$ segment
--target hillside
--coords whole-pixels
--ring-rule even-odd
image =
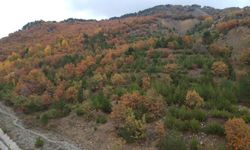
[[[78,19],[71,18],[60,22],[50,21],[37,21],[26,24],[22,29],[0,40],[0,100],[19,114],[27,128],[54,132],[68,138],[81,149],[147,149],[151,150],[192,149],[219,150],[227,148],[249,150],[250,146],[250,93],[250,7],[239,8],[215,9],[211,7],[202,7],[198,5],[187,6],[171,5],[161,5],[138,12],[99,21]],[[24,146],[20,143],[20,149],[30,149]]]

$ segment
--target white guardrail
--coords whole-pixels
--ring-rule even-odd
[[[5,150],[21,150],[13,140],[11,140],[9,136],[2,131],[2,129],[0,129],[0,149]]]

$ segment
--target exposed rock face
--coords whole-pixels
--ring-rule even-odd
[[[36,21],[28,23],[27,24],[23,26],[22,30],[27,30],[35,26],[40,26],[44,23],[46,22],[42,20],[39,21]]]

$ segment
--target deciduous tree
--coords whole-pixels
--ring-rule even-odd
[[[202,97],[194,90],[189,90],[186,95],[186,105],[191,108],[200,107],[202,107],[204,105],[204,101]]]
[[[250,148],[250,126],[244,122],[244,120],[240,118],[229,119],[225,124],[225,130],[227,142],[228,149],[241,150],[249,150]]]
[[[223,61],[218,61],[214,62],[212,66],[213,74],[216,76],[221,76],[219,77],[224,76],[228,76],[229,72],[228,67]]]
[[[242,53],[240,57],[240,59],[244,64],[249,65],[250,65],[250,48],[246,48],[248,49],[245,49]]]

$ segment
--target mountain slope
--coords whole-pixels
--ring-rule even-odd
[[[0,100],[22,114],[25,121],[30,127],[36,127],[55,131],[63,136],[67,136],[81,148],[85,145],[89,149],[109,149],[113,148],[134,149],[164,149],[175,146],[179,149],[190,147],[189,143],[204,149],[219,149],[228,146],[234,148],[230,140],[226,144],[226,138],[232,140],[231,136],[243,137],[244,132],[239,129],[239,135],[231,135],[232,120],[227,120],[235,117],[245,119],[235,121],[240,123],[246,131],[250,130],[248,125],[250,116],[248,108],[250,101],[249,97],[250,81],[249,67],[250,47],[249,43],[250,37],[250,8],[230,8],[221,10],[208,7],[201,7],[197,5],[187,6],[161,5],[135,13],[100,21],[92,20],[75,19],[71,18],[60,22],[52,22],[38,21],[26,24],[22,29],[0,40]],[[239,143],[245,149],[248,143]],[[225,123],[228,128],[223,128]]]

